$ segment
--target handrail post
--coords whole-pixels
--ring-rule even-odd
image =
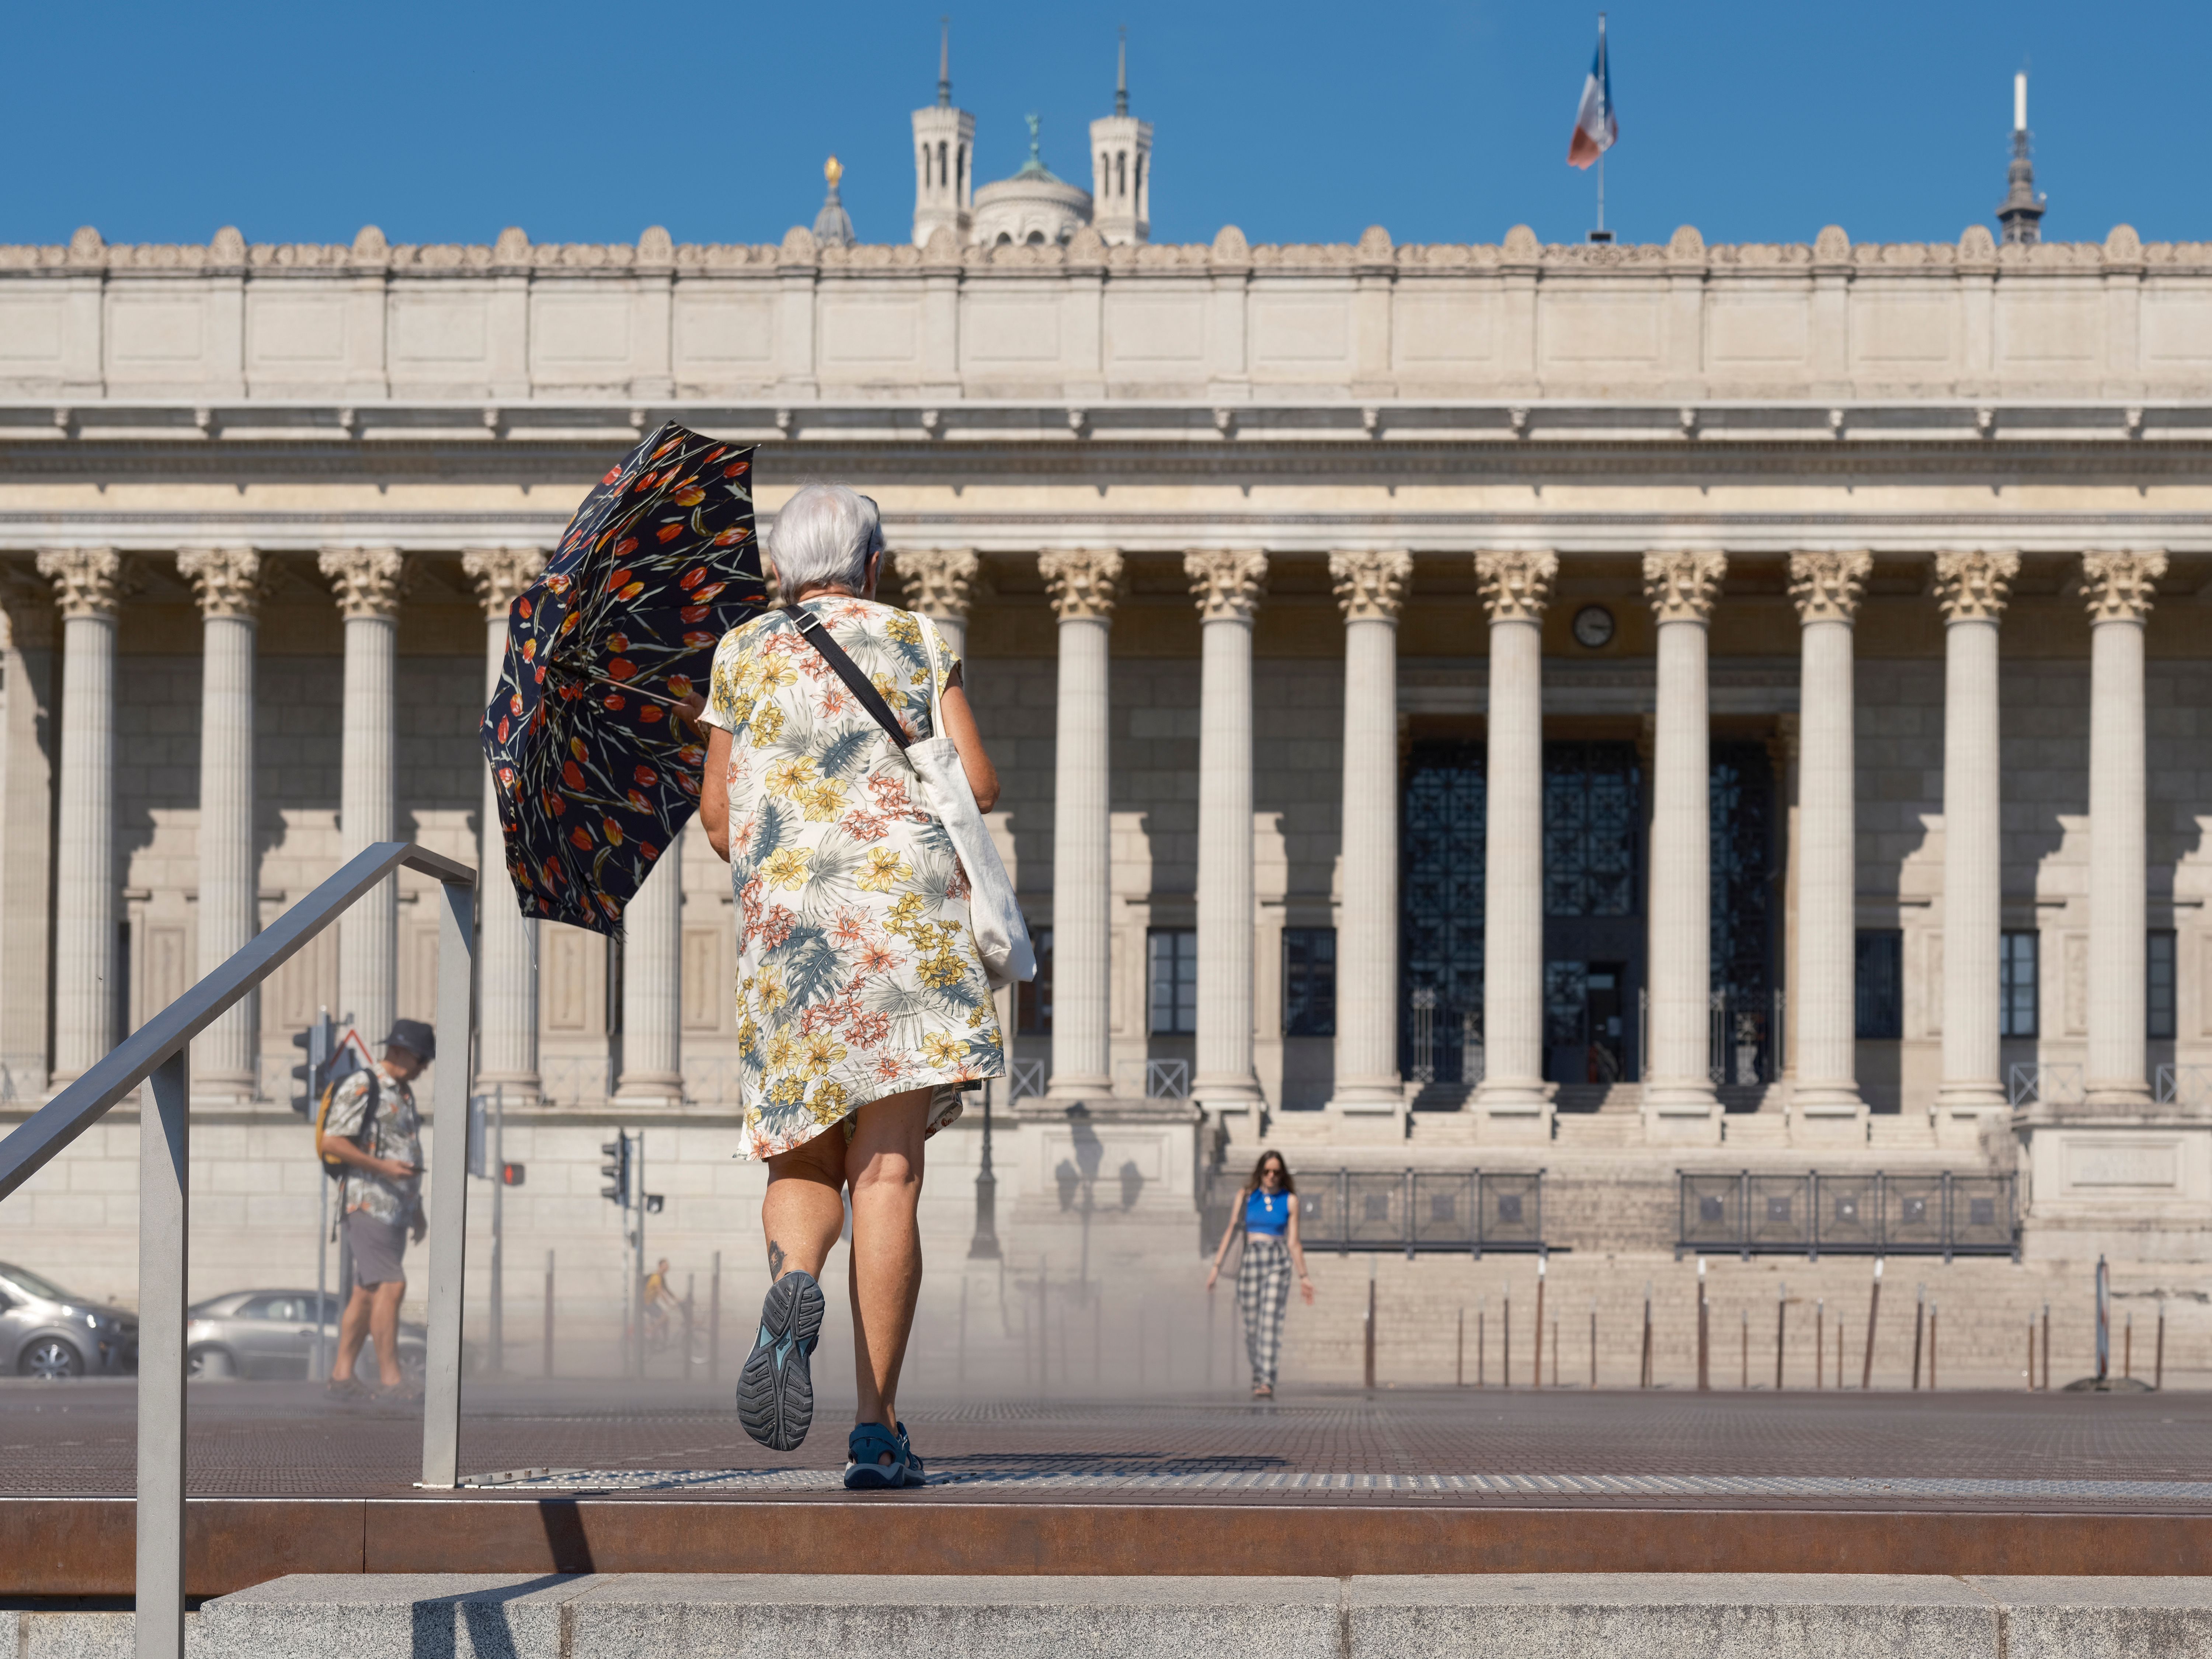
[[[188,1293],[189,1198],[188,1049],[180,1048],[151,1073],[140,1107],[139,1357],[136,1522],[135,1631],[137,1659],[182,1659],[184,1643],[185,1482],[185,1304]]]
[[[472,882],[447,881],[441,883],[436,1021],[447,1058],[439,1070],[434,1092],[434,1124],[430,1156],[431,1213],[428,1243],[428,1292],[422,1484],[428,1488],[458,1486],[467,1168],[467,1117],[472,1036],[472,972],[475,890]]]

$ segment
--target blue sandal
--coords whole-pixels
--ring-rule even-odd
[[[927,1474],[923,1461],[912,1449],[908,1431],[902,1422],[896,1425],[896,1437],[906,1469],[904,1485],[908,1487],[921,1487],[927,1484]]]
[[[909,1451],[903,1435],[889,1432],[879,1424],[863,1424],[854,1427],[848,1439],[848,1462],[843,1480],[848,1490],[878,1490],[900,1488],[908,1484]]]

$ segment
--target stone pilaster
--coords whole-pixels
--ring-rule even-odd
[[[538,921],[523,915],[507,864],[492,775],[486,766],[479,836],[479,1039],[477,1087],[501,1088],[509,1103],[532,1103],[540,1097],[539,1018],[537,963]],[[486,619],[485,696],[488,703],[504,664],[512,602],[543,573],[547,556],[537,547],[505,547],[467,550],[461,562],[483,604]]]
[[[198,841],[198,966],[203,977],[251,942],[258,927],[254,782],[257,617],[263,574],[261,556],[249,546],[187,550],[178,556],[178,569],[194,586],[203,617],[203,685]],[[258,994],[241,1001],[209,1026],[193,1045],[191,1070],[191,1097],[212,1103],[251,1101],[258,1096]]]
[[[1790,559],[1790,591],[1801,618],[1801,659],[1796,959],[1793,964],[1797,1016],[1797,1069],[1791,1103],[1801,1138],[1863,1141],[1865,1109],[1856,1084],[1856,830],[1853,652],[1854,619],[1873,561],[1863,550],[1794,553]]]
[[[1710,1074],[1710,846],[1708,688],[1708,624],[1726,572],[1726,557],[1717,550],[1646,553],[1643,564],[1645,592],[1657,623],[1656,713],[1653,757],[1653,818],[1650,835],[1649,1054],[1644,1057],[1643,1100],[1646,1139],[1709,1141],[1718,1138],[1718,1104]]]
[[[2002,1072],[2000,1024],[2002,919],[1999,626],[2021,562],[2014,552],[1939,552],[1935,565],[1936,594],[1945,623],[1944,839],[1941,1080],[1936,1103],[1939,1139],[1977,1140],[1979,1116],[2006,1110],[2008,1100]]]
[[[1402,1115],[1407,1101],[1398,1067],[1398,801],[1395,673],[1397,621],[1411,585],[1413,558],[1404,551],[1332,552],[1328,566],[1336,596],[1346,619],[1346,644],[1340,921],[1337,956],[1337,1032],[1332,1107],[1345,1114]]]
[[[897,579],[903,586],[907,608],[933,621],[951,649],[964,658],[966,652],[965,630],[974,604],[986,591],[987,582],[980,558],[973,550],[897,550],[892,554]]]
[[[680,1105],[684,1095],[681,1066],[682,836],[679,832],[665,848],[623,916],[622,1064],[615,1103],[629,1107],[666,1109]]]
[[[1255,884],[1252,831],[1253,789],[1252,627],[1266,589],[1267,565],[1264,553],[1244,550],[1189,552],[1183,562],[1202,623],[1197,888],[1198,988],[1193,1101],[1212,1111],[1242,1111],[1255,1107],[1261,1098],[1253,1064]]]
[[[2167,561],[2163,551],[2085,553],[2081,577],[2092,631],[2089,790],[2090,837],[2087,1042],[2084,1080],[2088,1107],[2110,1110],[2146,1109],[2150,1103],[2146,1057],[2146,807],[2144,628]]]
[[[1485,893],[1484,1078],[1477,1098],[1484,1139],[1549,1139],[1552,1086],[1542,1079],[1544,944],[1541,623],[1557,577],[1558,556],[1548,550],[1484,552],[1475,556],[1476,574],[1490,623]]]
[[[340,833],[343,856],[395,837],[396,631],[405,568],[398,550],[385,548],[327,548],[319,556],[319,567],[333,588],[345,623],[342,730]],[[396,881],[388,878],[356,903],[339,923],[339,1013],[349,1016],[373,1050],[386,1036],[396,1012],[397,950]]]
[[[54,1085],[73,1081],[119,1041],[127,993],[118,985],[119,892],[114,849],[115,633],[123,584],[123,560],[108,547],[45,550],[37,557],[37,569],[52,584],[63,624],[63,683],[54,906]]]
[[[1106,1101],[1113,1092],[1110,1059],[1109,633],[1113,611],[1121,592],[1123,567],[1119,552],[1107,550],[1042,553],[1038,562],[1059,625],[1053,870],[1054,994],[1050,1102],[1058,1108]]]
[[[57,620],[52,587],[25,564],[0,565],[0,610],[4,610],[7,635],[4,655],[4,742],[0,742],[0,924],[15,947],[0,952],[0,1064],[18,1099],[32,1099],[43,1091],[49,1073],[49,952],[55,768],[52,737],[55,705]]]

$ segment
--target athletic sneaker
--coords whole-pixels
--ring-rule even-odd
[[[817,1346],[824,1309],[823,1292],[811,1274],[794,1269],[772,1284],[764,1300],[756,1345],[745,1360],[735,1393],[740,1422],[750,1437],[772,1450],[788,1452],[802,1445],[810,1426],[814,1403],[809,1361]]]

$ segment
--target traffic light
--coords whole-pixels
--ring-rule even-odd
[[[525,1183],[526,1166],[520,1163],[509,1162],[500,1165],[500,1178],[502,1184],[512,1187],[518,1187]]]
[[[295,1088],[290,1102],[293,1110],[311,1121],[325,1085],[336,1042],[336,1025],[325,1008],[313,1025],[291,1036],[292,1045],[303,1051],[303,1064],[290,1068]]]
[[[602,1145],[602,1156],[608,1160],[600,1166],[600,1174],[611,1182],[602,1189],[602,1197],[626,1210],[629,1207],[631,1140],[626,1132],[618,1132],[617,1140]]]

